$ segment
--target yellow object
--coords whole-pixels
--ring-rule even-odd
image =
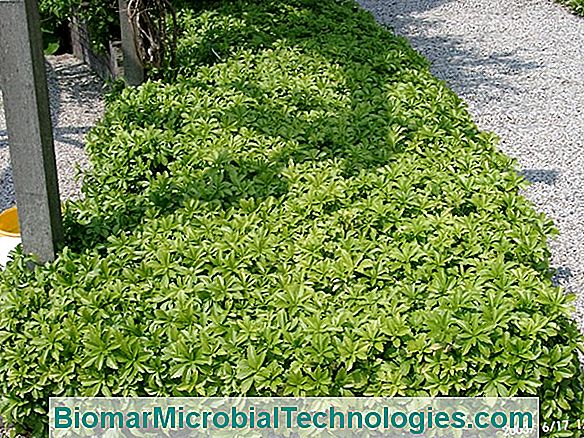
[[[20,237],[20,231],[18,219],[17,209],[16,207],[12,207],[0,213],[0,236],[15,237]]]

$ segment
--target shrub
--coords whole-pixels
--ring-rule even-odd
[[[584,16],[584,0],[556,0],[566,5],[572,9],[576,14]]]
[[[0,277],[0,393],[4,396],[0,414],[18,426],[40,433],[45,429],[48,396],[121,396],[328,395],[332,396],[539,395],[544,419],[582,418],[582,378],[576,350],[582,346],[581,336],[570,316],[569,297],[551,283],[546,238],[554,232],[552,224],[517,193],[523,183],[510,159],[497,151],[495,136],[478,131],[460,99],[429,73],[427,62],[352,3],[327,0],[275,0],[252,2],[216,2],[203,12],[182,11],[180,19],[186,33],[181,37],[177,80],[152,82],[125,91],[109,105],[104,121],[88,135],[93,168],[85,178],[85,200],[66,204],[68,246],[54,262],[27,272],[26,258],[19,254]]]
[[[108,40],[112,38],[112,35],[119,35],[119,20],[117,8],[117,0],[90,0],[86,1],[78,0],[39,0],[39,10],[45,30],[46,36],[50,36],[54,39],[64,35],[59,35],[60,27],[76,13],[86,24],[93,48],[99,52],[103,52],[107,49]]]

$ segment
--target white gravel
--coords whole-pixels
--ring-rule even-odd
[[[47,56],[47,77],[50,99],[56,155],[59,177],[60,194],[62,199],[75,198],[80,197],[81,180],[78,170],[87,169],[88,162],[84,149],[84,135],[103,114],[104,106],[102,93],[103,84],[83,63],[71,55]],[[0,211],[16,204],[15,200],[5,119],[1,93],[0,94]]]
[[[483,129],[495,132],[501,137],[501,150],[517,159],[524,175],[533,183],[525,195],[543,212],[553,219],[562,234],[550,243],[553,266],[558,270],[557,281],[577,296],[575,317],[580,327],[584,331],[584,18],[573,15],[564,7],[548,0],[357,0],[364,8],[370,10],[377,19],[411,41],[412,45],[432,62],[432,71],[466,101],[477,124]]]

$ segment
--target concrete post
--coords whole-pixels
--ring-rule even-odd
[[[122,50],[123,56],[124,78],[125,82],[131,86],[136,86],[141,84],[144,80],[144,69],[137,50],[135,42],[135,34],[128,15],[128,0],[118,0],[121,35]]]
[[[26,253],[34,254],[41,263],[53,260],[63,240],[60,203],[44,61],[37,0],[0,0],[0,86],[3,92],[9,143],[23,248]]]

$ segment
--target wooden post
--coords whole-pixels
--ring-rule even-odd
[[[63,240],[60,203],[44,61],[37,0],[0,0],[0,84],[3,94],[10,152],[23,248],[26,253],[34,254],[41,263],[53,260]]]
[[[124,78],[125,81],[128,85],[133,86],[140,85],[144,80],[144,68],[141,61],[136,47],[134,30],[128,14],[128,0],[118,0],[121,35],[122,50],[123,56]]]

